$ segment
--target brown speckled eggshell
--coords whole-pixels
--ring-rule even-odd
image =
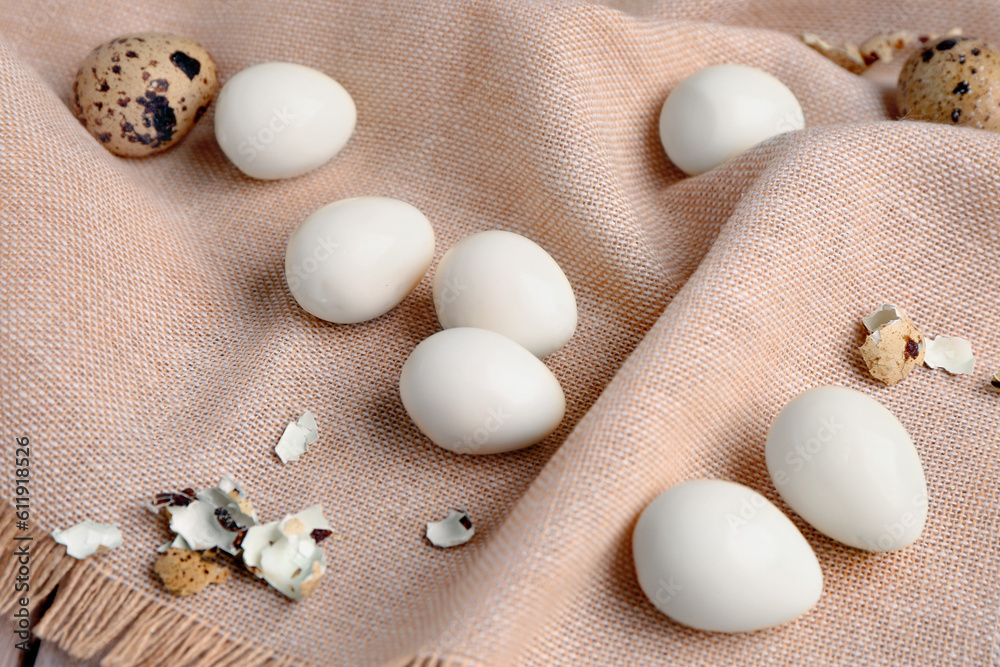
[[[982,40],[966,37],[948,37],[929,42],[916,51],[904,65],[897,86],[897,107],[902,118],[966,126],[1000,132],[1000,54]]]
[[[156,33],[141,33],[118,38],[96,48],[85,59],[74,81],[73,97],[76,113],[86,128],[113,154],[128,157],[142,157],[162,151],[178,143],[191,129],[207,108],[218,87],[216,65],[204,48],[186,37]]]

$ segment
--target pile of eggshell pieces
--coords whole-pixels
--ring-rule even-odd
[[[327,569],[324,551],[318,544],[332,533],[320,505],[314,505],[280,520],[262,524],[245,490],[232,477],[224,476],[216,486],[195,492],[191,489],[158,494],[150,504],[150,510],[167,515],[174,538],[157,549],[162,555],[153,568],[170,592],[179,595],[197,594],[208,584],[225,582],[226,575],[214,561],[214,553],[221,552],[240,558],[245,568],[291,599],[298,600],[308,596],[315,590]],[[207,574],[207,567],[213,570],[211,577],[197,576]]]

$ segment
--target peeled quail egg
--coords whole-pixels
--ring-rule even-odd
[[[338,201],[320,209],[305,219],[288,240],[285,262],[286,281],[294,298],[308,312],[321,319],[337,323],[358,323],[378,317],[398,305],[418,284],[430,265],[434,251],[434,233],[429,221],[420,210],[405,202],[390,198],[369,196]]]
[[[545,250],[527,238],[507,231],[492,230],[467,236],[449,249],[436,268],[433,283],[434,302],[439,321],[444,328],[461,327],[476,327],[498,332],[517,342],[540,358],[557,350],[571,338],[577,326],[577,307],[572,287],[559,265]]]
[[[633,533],[633,557],[640,587],[651,602],[673,620],[696,629],[725,632],[746,632],[785,623],[805,613],[816,604],[822,593],[823,576],[814,552],[793,523],[762,495],[745,486],[720,480],[694,480],[669,488],[654,499],[641,514]]]
[[[249,67],[239,72],[226,82],[218,97],[215,118],[215,131],[217,140],[224,153],[246,175],[260,179],[288,178],[304,174],[323,165],[343,149],[354,131],[356,119],[356,108],[352,97],[341,84],[318,70],[294,63],[270,62]]]
[[[757,68],[733,64],[721,64],[705,68],[683,79],[668,96],[661,111],[659,126],[661,141],[668,156],[674,164],[688,175],[697,175],[716,167],[764,140],[785,132],[801,129],[805,126],[802,110],[794,94],[777,78]]]
[[[565,413],[565,397],[557,379],[542,362],[517,343],[495,332],[474,328],[453,328],[436,333],[418,344],[403,366],[399,383],[402,403],[415,424],[436,444],[445,449],[465,454],[491,454],[516,450],[539,442],[558,427]]]
[[[856,390],[834,386],[823,386],[806,391],[794,398],[779,412],[768,433],[766,443],[766,465],[779,493],[793,510],[820,532],[847,545],[870,551],[891,551],[905,548],[917,540],[926,522],[928,500],[926,480],[919,456],[907,431],[893,414],[874,399]]]

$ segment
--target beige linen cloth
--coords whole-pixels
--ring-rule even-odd
[[[47,646],[109,665],[321,665],[1000,664],[1000,429],[1000,397],[987,380],[1000,361],[1000,136],[982,131],[894,120],[892,67],[859,78],[799,44],[803,30],[840,42],[894,29],[939,33],[956,26],[1000,43],[1000,6],[990,0],[969,3],[689,0],[676,2],[330,1],[196,0],[156,3],[2,0],[0,12],[0,428],[3,439],[3,614],[13,610],[11,480],[15,436],[31,441],[34,629]],[[536,447],[490,458],[455,455],[433,446],[408,419],[397,394],[399,369],[414,346],[437,329],[428,276],[401,306],[373,322],[343,327],[315,320],[295,305],[282,277],[285,242],[304,216],[335,199],[379,194],[409,201],[428,214],[437,235],[436,261],[456,241],[479,230],[509,229],[540,243],[565,270],[578,298],[581,324],[568,346],[545,360],[564,386],[569,409],[561,429]],[[189,35],[214,54],[223,81],[251,63],[279,60],[314,66],[342,82],[358,102],[358,128],[346,149],[329,164],[301,178],[271,182],[249,180],[227,161],[214,140],[212,110],[179,146],[151,160],[114,158],[80,126],[67,106],[77,65],[94,46],[119,34],[151,30]],[[739,635],[696,632],[671,622],[647,602],[635,582],[630,533],[645,503],[673,484],[704,477],[737,481],[758,490],[790,514],[818,555],[825,577],[824,596],[810,613],[778,629]],[[856,387],[893,410],[912,435],[930,485],[929,520],[919,543],[895,554],[870,554],[840,545],[814,531],[781,502],[763,464],[764,434],[778,410],[800,391],[823,383]],[[325,543],[330,571],[313,598],[293,604],[245,572],[192,598],[170,598],[150,571],[167,527],[142,505],[159,491],[211,486],[226,472],[245,484],[264,520],[322,502],[335,534]],[[750,64],[779,76],[801,100],[808,127],[770,141],[701,177],[687,178],[671,165],[658,142],[657,119],[664,97],[685,75],[722,61]],[[925,333],[965,336],[978,356],[975,375],[921,369],[891,389],[868,378],[859,356],[861,317],[884,301],[901,304]],[[77,563],[45,536],[84,519],[116,523],[125,535],[121,549]],[[424,525],[459,505],[470,509],[478,535],[462,548],[435,550],[423,537]],[[284,467],[272,453],[279,434],[306,408],[316,413],[321,438],[301,461]]]

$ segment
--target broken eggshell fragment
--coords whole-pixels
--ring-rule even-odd
[[[316,543],[330,533],[330,526],[323,513],[321,505],[317,504],[281,520],[249,528],[242,542],[243,560],[248,569],[287,597],[297,600],[312,594],[326,570],[325,552]]]
[[[909,373],[924,361],[925,349],[923,336],[901,309],[891,304],[883,304],[881,307],[863,319],[869,334],[860,350],[866,365],[872,376],[888,385],[893,385],[906,378]]]
[[[66,553],[73,558],[82,559],[94,554],[110,550],[119,547],[123,541],[121,533],[117,526],[110,524],[102,524],[90,521],[84,521],[64,530],[52,530],[52,536],[55,542],[66,546]]]
[[[476,531],[468,512],[464,508],[453,509],[445,519],[437,522],[430,522],[426,524],[426,538],[435,546],[442,548],[448,548],[464,544],[471,540]]]
[[[210,557],[192,550],[171,547],[154,563],[153,572],[159,576],[169,593],[180,596],[187,596],[199,593],[210,584],[223,583],[228,580],[229,570],[223,566],[216,564]]]
[[[224,475],[217,486],[199,491],[195,495],[195,499],[183,505],[169,504],[163,508],[170,518],[170,529],[184,540],[191,549],[198,551],[217,548],[234,556],[240,550],[239,539],[244,530],[259,523],[256,512],[242,487],[230,477]]]
[[[312,413],[306,410],[297,421],[289,423],[275,447],[275,453],[283,463],[297,461],[308,450],[308,446],[318,440],[318,428]]]
[[[928,367],[935,369],[943,368],[952,374],[971,374],[974,370],[976,361],[972,351],[971,343],[963,338],[955,337],[938,336],[932,339],[928,338],[926,354],[924,360]]]

